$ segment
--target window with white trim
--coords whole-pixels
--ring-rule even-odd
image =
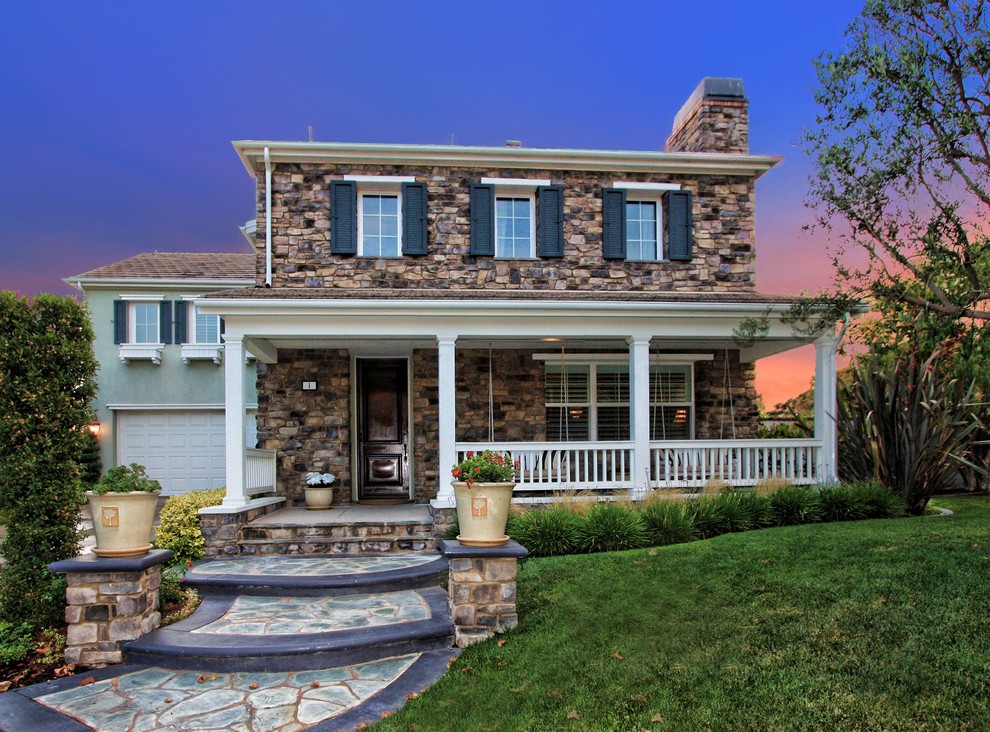
[[[630,439],[630,385],[628,364],[600,363],[566,365],[547,363],[545,377],[546,432],[548,441],[625,441]],[[692,439],[694,417],[693,366],[685,364],[653,364],[650,373],[650,440],[679,440]]]
[[[359,233],[359,256],[370,257],[400,257],[402,252],[401,201],[401,193],[366,192],[361,189],[358,196]]]
[[[134,344],[157,344],[161,342],[160,327],[160,307],[158,302],[131,302],[127,304],[129,310],[128,317],[129,329],[128,342]]]
[[[660,259],[658,247],[660,239],[660,208],[658,200],[626,200],[626,260],[653,261]]]
[[[496,207],[495,216],[495,258],[516,259],[535,258],[535,195],[523,195],[501,196],[496,195],[495,202]]]
[[[194,313],[193,342],[197,344],[208,344],[213,345],[221,343],[220,316],[204,314],[194,307]]]

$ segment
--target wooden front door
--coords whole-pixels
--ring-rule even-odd
[[[358,409],[358,500],[409,500],[408,463],[408,362],[404,359],[359,359],[357,363]]]

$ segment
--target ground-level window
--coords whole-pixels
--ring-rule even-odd
[[[629,370],[628,365],[609,363],[563,365],[547,363],[545,381],[546,432],[548,441],[622,441],[630,439],[630,393]],[[682,440],[692,438],[694,415],[692,365],[656,364],[650,368],[650,422],[651,440]]]

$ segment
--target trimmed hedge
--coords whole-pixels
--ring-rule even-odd
[[[204,557],[205,540],[201,530],[198,509],[221,504],[225,495],[225,488],[221,488],[192,492],[182,495],[169,497],[162,508],[160,515],[160,524],[156,533],[155,548],[172,550],[174,555],[173,564],[184,564]]]
[[[542,509],[534,509],[510,518],[507,533],[528,549],[532,556],[553,556],[585,552],[612,551],[683,543],[729,533],[770,527],[829,521],[893,517],[905,514],[905,504],[895,493],[876,483],[810,487],[782,483],[761,487],[761,492],[743,491],[708,492],[692,499],[655,497],[637,504],[621,502],[596,504],[580,512],[558,501]]]

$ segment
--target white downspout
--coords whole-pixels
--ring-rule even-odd
[[[265,287],[271,287],[272,281],[272,225],[271,221],[272,199],[272,172],[269,148],[266,146],[264,150],[265,174],[265,201],[266,211],[265,215],[266,225],[266,266]]]

